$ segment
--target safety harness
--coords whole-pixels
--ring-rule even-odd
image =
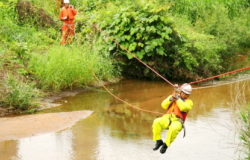
[[[169,122],[170,120],[169,126],[170,126],[172,122],[171,119],[172,114],[176,114],[175,115],[178,119],[178,120],[182,125],[183,130],[184,128],[184,133],[183,138],[185,137],[186,133],[186,128],[184,124],[187,114],[186,112],[181,112],[178,107],[176,103],[177,102],[173,102],[168,106],[170,106],[167,111],[167,114],[170,114]],[[185,99],[180,99],[183,101],[185,101]]]

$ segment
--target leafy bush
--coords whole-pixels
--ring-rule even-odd
[[[247,11],[247,6],[248,2],[244,0],[235,2],[231,1],[227,3],[219,0],[215,2],[211,1],[193,1],[187,0],[165,1],[149,2],[151,1],[125,1],[126,5],[115,2],[116,6],[101,0],[102,5],[97,5],[98,3],[91,0],[87,0],[86,2],[95,3],[94,14],[88,15],[89,21],[82,31],[83,34],[92,35],[97,33],[95,28],[92,34],[90,28],[94,28],[92,24],[96,24],[107,33],[102,35],[107,43],[105,51],[110,53],[119,63],[122,67],[123,72],[125,76],[146,77],[154,79],[158,77],[134,58],[131,54],[127,53],[126,49],[155,70],[167,78],[191,80],[207,77],[227,71],[233,68],[232,62],[237,55],[237,52],[249,46],[249,15]],[[118,45],[110,39],[115,40],[123,46]],[[111,38],[107,37],[108,34]]]
[[[16,109],[26,110],[35,106],[35,102],[40,94],[39,94],[38,90],[35,89],[35,84],[29,81],[26,81],[20,77],[14,76],[13,74],[9,73],[0,81],[1,87],[2,85],[0,97],[0,102],[1,106],[3,106]]]
[[[149,3],[148,5],[137,7],[138,4],[125,8],[121,8],[120,10],[116,10],[117,14],[112,17],[108,16],[105,20],[98,24],[103,30],[117,42],[124,47],[119,46],[110,39],[107,43],[106,50],[108,52],[117,60],[118,60],[123,67],[123,74],[136,77],[149,77],[154,79],[158,78],[155,74],[151,72],[143,65],[136,60],[131,54],[127,53],[126,49],[161,74],[169,78],[180,79],[179,77],[186,79],[195,79],[197,75],[204,76],[208,76],[208,72],[213,73],[217,73],[221,70],[220,62],[221,64],[220,57],[217,53],[222,50],[224,46],[217,45],[218,42],[214,36],[198,33],[193,29],[180,29],[183,28],[190,28],[192,27],[191,23],[180,23],[184,19],[180,17],[178,22],[177,17],[172,16],[169,10],[172,6],[172,3],[161,7]],[[101,15],[105,17],[105,13]],[[207,73],[203,71],[207,69]]]
[[[166,11],[171,6],[165,6],[158,9],[151,8],[149,5],[141,8],[135,6],[130,8],[122,8],[118,13],[113,16],[112,21],[107,20],[106,23],[101,23],[100,26],[102,28],[112,37],[126,49],[134,54],[134,55],[148,64],[151,64],[156,70],[163,69],[160,65],[164,65],[170,63],[170,66],[173,62],[172,61],[171,53],[173,53],[173,47],[176,46],[177,47],[182,44],[182,37],[175,29],[173,25],[173,20],[168,16],[164,14],[168,13]],[[129,71],[125,74],[136,76],[143,76],[148,77],[155,76],[149,73],[145,67],[140,64],[136,59],[131,59],[134,57],[125,51],[121,46],[117,46],[117,44],[109,40],[107,48],[112,55],[118,59],[122,59],[121,63],[127,64],[125,65],[123,71]],[[130,60],[126,60],[127,57]],[[137,68],[133,67],[137,65]],[[157,61],[159,63],[154,63]]]
[[[204,19],[198,19],[195,27],[198,31],[215,36],[220,42],[221,45],[225,45],[226,49],[221,54],[223,59],[226,58],[235,56],[234,52],[242,50],[240,49],[250,47],[250,43],[249,39],[250,31],[249,33],[250,26],[246,20],[248,19],[246,15],[250,12],[242,13],[242,16],[238,17],[234,17],[232,20],[228,15],[228,9],[227,9],[221,5],[217,5],[215,8],[213,13],[206,15]]]

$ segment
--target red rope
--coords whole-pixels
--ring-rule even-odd
[[[188,83],[191,84],[197,83],[209,80],[215,78],[223,76],[234,73],[249,69],[250,69],[250,66],[240,69],[228,72],[215,76],[211,77],[196,81]]]

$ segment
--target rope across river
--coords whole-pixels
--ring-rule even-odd
[[[132,53],[127,49],[119,43],[113,38],[108,35],[102,30],[94,24],[94,27],[102,33],[104,34],[110,39],[114,42],[124,50],[131,55],[141,63],[151,70],[153,72],[158,76],[168,83],[172,86],[174,87],[174,84],[173,84],[168,80],[156,71],[141,60]],[[95,74],[92,69],[88,66],[89,70],[91,71],[93,75],[107,92],[114,97],[124,103],[138,110],[140,110],[144,112],[152,113],[161,115],[165,115],[162,113],[156,112],[142,109],[134,106],[131,104],[123,100],[115,95],[109,90],[108,89]],[[250,69],[250,66],[239,69],[214,76],[207,78],[192,82],[188,83],[189,84],[193,84],[202,82],[206,81],[223,76],[231,74],[242,71]]]

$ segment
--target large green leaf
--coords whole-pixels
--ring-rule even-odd
[[[129,45],[129,49],[127,50],[131,51],[134,51],[136,49],[137,45],[137,44],[138,43],[134,42]]]
[[[160,55],[164,55],[165,53],[164,52],[164,48],[162,47],[160,47],[156,49],[156,52]]]

